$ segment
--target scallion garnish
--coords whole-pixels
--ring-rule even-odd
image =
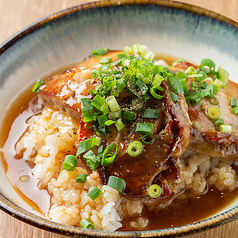
[[[212,107],[208,109],[207,113],[208,117],[214,120],[218,119],[220,117],[221,113],[219,109],[215,107]]]
[[[104,146],[102,145],[101,144],[98,148],[98,156],[101,160],[103,154],[103,150]]]
[[[107,48],[100,48],[93,50],[92,53],[95,57],[99,57],[107,53],[109,49]]]
[[[104,166],[105,166],[113,162],[116,157],[118,149],[117,145],[114,143],[111,144],[105,148],[105,149],[102,156],[101,165]]]
[[[123,120],[126,120],[124,121],[130,123],[134,118],[135,117],[135,113],[133,112],[129,112],[131,111],[124,110],[122,114]]]
[[[143,118],[147,118],[158,119],[160,115],[160,110],[156,109],[144,109],[142,112],[141,117]]]
[[[211,84],[217,86],[219,88],[225,88],[226,84],[223,83],[225,82],[223,82],[219,79],[215,79],[215,81]]]
[[[85,183],[87,179],[87,176],[89,175],[83,174],[78,174],[75,180],[77,183]]]
[[[89,167],[93,170],[95,170],[98,166],[100,162],[100,158],[94,154],[92,150],[89,150],[88,152],[83,155],[83,158],[88,166]]]
[[[38,79],[34,85],[32,89],[32,92],[37,93],[40,91],[40,88],[44,83],[42,79]]]
[[[132,157],[136,157],[140,155],[142,151],[143,147],[142,143],[139,141],[134,141],[130,143],[127,149],[128,156],[129,154]]]
[[[73,155],[67,155],[64,160],[63,164],[63,168],[67,171],[74,171],[76,167],[78,161],[76,157]]]
[[[176,94],[172,92],[171,91],[170,96],[173,102],[178,102],[178,98]]]
[[[200,121],[196,120],[194,121],[193,121],[192,125],[194,129],[201,129],[202,127],[202,125]]]
[[[82,98],[81,100],[83,105],[82,105],[81,109],[82,108],[83,119],[85,123],[90,122],[94,120],[92,110],[91,103],[91,99],[89,98]]]
[[[149,123],[137,123],[135,131],[136,133],[144,135],[151,135],[153,131],[153,124]]]
[[[152,184],[148,189],[148,195],[152,198],[157,198],[161,195],[162,191],[161,187],[160,186],[156,184]]]
[[[88,194],[87,192],[87,196],[91,198],[93,201],[99,197],[102,192],[102,191],[95,186]]]
[[[122,193],[124,187],[125,181],[122,179],[114,176],[110,176],[108,181],[107,185],[115,189],[119,192]]]
[[[93,223],[88,219],[87,218],[83,218],[80,222],[80,224],[81,228],[93,230],[95,227]]]
[[[120,130],[124,129],[125,126],[120,118],[115,122],[115,125],[118,131],[122,131]]]
[[[237,107],[237,103],[236,98],[232,97],[234,98],[231,98],[231,106],[232,108]]]
[[[182,85],[179,79],[175,77],[168,77],[167,82],[168,80],[168,84],[172,91],[173,91],[178,94],[184,94],[183,86]]]
[[[225,84],[227,84],[229,78],[229,74],[226,70],[219,66],[218,69],[217,74],[218,72],[218,78]]]
[[[98,70],[94,69],[92,69],[91,72],[91,77],[94,78],[98,78],[99,75],[98,72],[99,74]]]
[[[214,126],[216,126],[217,127],[224,124],[224,119],[220,118],[216,120],[215,119]]]
[[[165,95],[165,93],[164,95],[165,91],[162,87],[158,86],[153,86],[150,90],[151,95],[155,98],[160,99],[162,99]],[[162,95],[158,94],[157,91],[160,91],[158,92],[162,93]]]
[[[220,131],[226,133],[231,133],[232,131],[232,127],[229,125],[220,125]]]
[[[99,63],[102,64],[109,64],[112,60],[113,59],[108,57],[104,57],[100,59]]]
[[[212,75],[215,73],[215,69],[216,65],[215,64],[212,60],[208,59],[203,59],[200,64],[199,69],[203,71],[207,74]]]
[[[141,139],[143,143],[148,144],[152,144],[154,142],[155,138],[155,136],[153,135],[144,135]]]
[[[77,156],[91,149],[91,147],[92,149],[94,145],[99,146],[101,142],[101,138],[99,137],[92,137],[90,138],[80,142],[79,145],[78,150],[76,154],[76,156]]]
[[[238,107],[234,107],[232,110],[235,115],[238,115]]]
[[[105,98],[101,97],[103,96],[98,95],[97,94],[91,102],[91,105],[98,110],[101,110],[102,105],[105,103]]]
[[[106,102],[112,112],[118,111],[122,110],[121,109],[115,97],[116,96],[110,96],[106,98]]]
[[[194,91],[198,91],[198,82],[192,82],[192,87],[190,88]]]

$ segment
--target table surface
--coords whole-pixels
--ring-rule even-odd
[[[1,21],[0,30],[0,44],[17,32],[32,23],[55,12],[80,4],[90,2],[87,0],[56,0],[52,1],[46,0],[0,0],[0,23]],[[26,238],[30,237],[37,238],[63,238],[64,236],[45,231],[26,224],[16,219],[1,211],[0,212],[0,238]],[[237,22],[238,22],[238,0],[176,0],[179,2],[189,3],[198,6],[211,10],[227,17]],[[236,220],[227,224],[205,232],[190,236],[192,238],[208,238],[213,237],[220,238],[227,237],[231,238],[238,237],[238,220]]]

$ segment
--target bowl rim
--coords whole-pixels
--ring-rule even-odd
[[[92,231],[58,223],[52,221],[29,212],[8,199],[2,194],[0,192],[0,209],[12,216],[24,222],[39,228],[56,233],[71,236],[104,237],[175,237],[187,235],[211,229],[234,220],[238,217],[238,206],[220,214],[198,222],[177,227],[146,231],[132,231],[124,232],[120,231],[112,232],[97,230]],[[121,1],[113,0],[101,0],[103,1],[91,2],[68,8],[57,12],[43,18],[33,23],[19,31],[0,45],[0,56],[17,42],[25,37],[50,23],[70,14],[74,14],[83,10],[90,9],[94,9],[110,7],[114,7],[122,5],[147,5],[154,4],[158,6],[163,7],[186,10],[193,13],[204,16],[208,18],[212,18],[217,21],[223,22],[234,27],[238,32],[238,23],[226,17],[214,12],[197,6],[170,0],[119,0]]]

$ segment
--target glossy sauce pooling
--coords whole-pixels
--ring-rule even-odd
[[[5,116],[1,131],[1,135],[0,147],[3,148],[4,157],[5,161],[3,161],[8,178],[19,194],[24,198],[26,202],[34,208],[38,208],[42,213],[46,214],[50,205],[50,197],[46,190],[42,190],[38,189],[37,185],[39,181],[32,176],[31,170],[33,165],[26,163],[20,156],[16,156],[14,147],[16,143],[25,131],[27,127],[26,121],[31,117],[41,111],[41,107],[38,103],[38,98],[31,92],[31,88],[24,91],[17,101],[12,104],[8,112]],[[170,205],[163,209],[157,210],[149,210],[146,206],[140,216],[149,219],[149,223],[145,230],[151,230],[176,226],[180,226],[186,224],[198,221],[214,214],[232,202],[238,196],[238,188],[231,192],[227,191],[221,192],[214,188],[213,188],[205,194],[198,197],[191,197],[189,196],[185,199],[175,198]],[[130,227],[130,221],[137,221],[138,217],[134,216],[123,219],[123,227],[119,230],[126,231],[137,230]],[[23,175],[28,175],[30,179],[26,182],[22,182],[18,179]],[[175,59],[166,58],[166,61],[170,63]]]

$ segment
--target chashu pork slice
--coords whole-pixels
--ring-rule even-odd
[[[177,160],[183,153],[189,142],[190,127],[191,123],[187,111],[187,104],[183,96],[184,95],[178,95],[180,101],[175,103],[171,100],[169,89],[166,82],[162,82],[162,86],[165,90],[165,96],[162,101],[161,108],[161,124],[158,128],[160,129],[154,131],[155,138],[153,143],[144,145],[144,149],[141,155],[137,157],[130,157],[126,151],[128,145],[134,137],[134,141],[138,138],[132,127],[128,129],[131,133],[131,138],[127,136],[125,140],[117,141],[125,146],[124,149],[124,153],[119,154],[114,162],[100,169],[101,175],[104,182],[106,184],[110,176],[116,176],[125,180],[126,185],[123,194],[133,199],[142,198],[145,204],[150,205],[157,205],[172,197],[176,193],[169,187],[169,182],[177,179],[178,175]],[[152,198],[148,196],[148,187],[152,184],[158,184],[162,189],[161,195],[157,198]]]
[[[102,57],[111,57],[113,62],[117,60],[117,53],[121,53],[123,51],[109,51],[104,56],[98,57],[91,56],[86,59],[75,67],[69,70],[64,71],[48,79],[45,83],[41,88],[39,95],[44,104],[60,109],[64,111],[75,119],[80,121],[81,117],[81,98],[91,97],[89,91],[95,88],[98,82],[96,79],[92,79],[91,74],[91,70],[100,68],[101,64],[99,62]]]
[[[210,156],[217,157],[227,160],[238,160],[238,117],[232,111],[231,102],[231,98],[234,97],[238,100],[238,85],[232,81],[228,81],[225,89],[220,88],[218,93],[214,96],[218,99],[219,105],[213,105],[209,99],[203,99],[198,105],[194,106],[188,105],[188,111],[190,119],[192,123],[196,123],[197,121],[201,124],[201,128],[197,129],[193,126],[191,127],[190,136],[190,141],[188,147],[191,150],[200,153],[206,154]],[[207,115],[207,110],[212,107],[216,107],[220,110],[221,114],[220,118],[224,119],[224,124],[232,126],[232,133],[228,133],[220,132],[219,129],[214,126],[214,120],[211,120]],[[170,70],[175,72],[179,70],[183,72],[189,67],[192,66],[198,70],[198,66],[192,64],[184,61],[178,63],[170,68]],[[188,87],[190,83],[188,79]]]

